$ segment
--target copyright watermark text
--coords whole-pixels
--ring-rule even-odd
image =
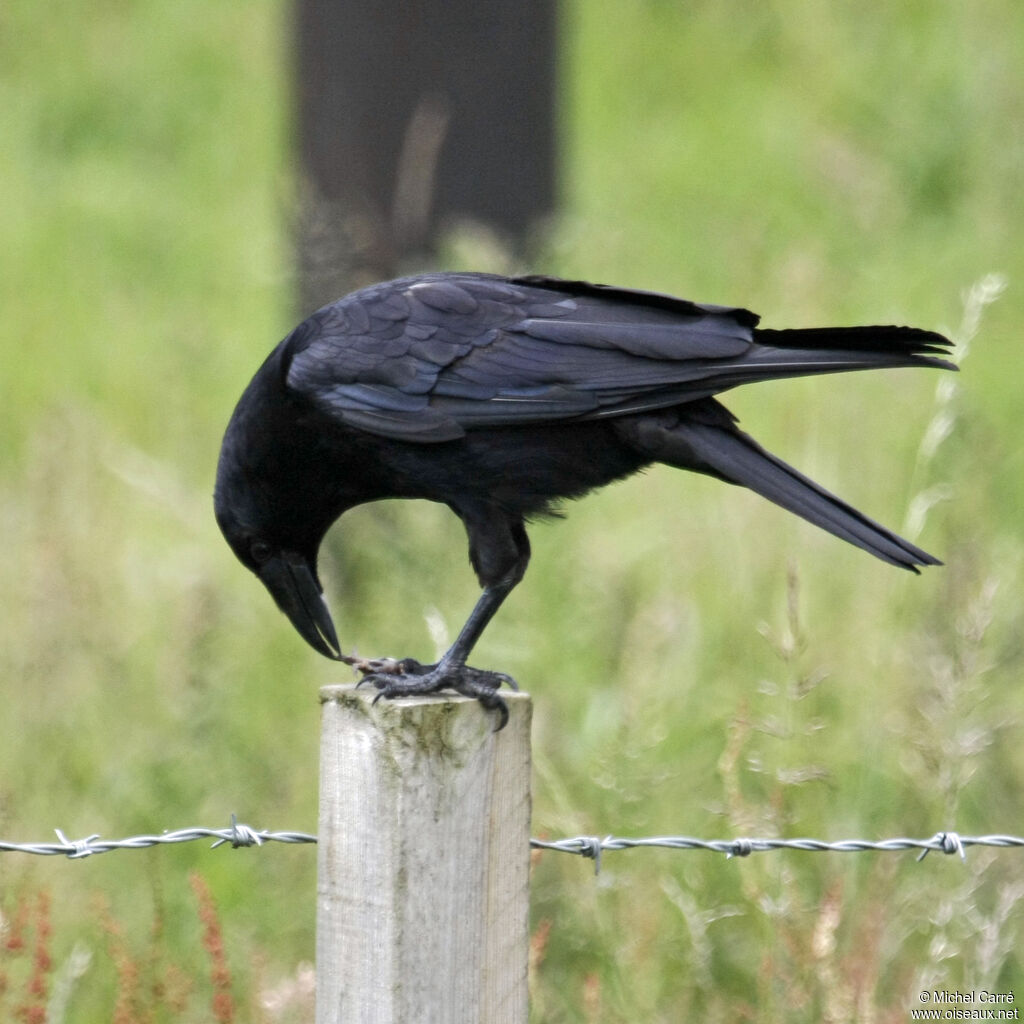
[[[1013,992],[995,992],[987,990],[957,990],[929,989],[920,991],[918,996],[919,1006],[911,1008],[909,1019],[919,1021],[1020,1020],[1019,1009],[1015,1004],[1015,998]]]

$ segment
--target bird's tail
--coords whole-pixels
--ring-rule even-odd
[[[757,328],[754,333],[755,340],[760,344],[789,350],[798,349],[811,352],[820,350],[862,354],[875,353],[881,357],[900,360],[900,365],[939,365],[945,368],[955,368],[952,364],[938,357],[946,356],[952,343],[941,334],[923,329],[904,326],[876,325],[869,326],[780,329]]]
[[[708,399],[690,406],[693,414],[655,414],[642,420],[630,440],[655,460],[686,469],[695,470],[750,489],[817,526],[891,564],[917,572],[918,565],[940,565],[939,560],[855,509],[764,449],[751,437],[735,427],[731,414],[715,401]]]
[[[722,361],[705,377],[722,390],[757,381],[854,370],[920,366],[956,370],[957,366],[944,358],[951,344],[948,339],[934,332],[902,326],[870,326],[866,327],[812,328],[778,330],[757,328],[754,333],[755,346],[733,361]]]

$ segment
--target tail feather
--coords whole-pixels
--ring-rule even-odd
[[[891,564],[916,572],[919,565],[940,565],[939,560],[852,507],[761,447],[753,438],[732,426],[682,420],[676,424],[656,431],[657,440],[652,446],[650,434],[645,448],[659,461],[713,475],[729,482],[744,486],[817,526]]]
[[[747,384],[769,379],[773,380],[863,370],[923,366],[957,370],[956,365],[932,357],[884,352],[860,352],[855,350],[807,349],[796,347],[789,349],[761,344],[734,361],[725,361],[705,367],[694,383],[686,384],[692,394],[701,388],[706,393],[716,393]]]
[[[959,367],[940,356],[945,355],[951,343],[939,334],[914,328],[877,326],[873,327],[824,328],[778,330],[758,329],[755,333],[756,344],[735,358],[691,362],[692,375],[676,387],[663,389],[666,399],[684,395],[693,401],[699,393],[713,394],[757,381],[863,370],[906,367],[929,367],[956,371]],[[649,408],[655,405],[649,394],[644,396]]]
[[[848,353],[878,353],[885,356],[910,358],[913,365],[939,365],[945,368],[956,369],[954,365],[938,357],[947,356],[951,347],[950,340],[935,332],[905,326],[878,325],[847,327],[779,329],[757,328],[754,333],[755,340],[760,344],[786,349],[827,350],[844,350]]]

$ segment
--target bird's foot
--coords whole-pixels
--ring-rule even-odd
[[[514,678],[502,673],[478,669],[465,665],[446,666],[443,661],[434,665],[424,665],[413,659],[354,659],[350,664],[364,675],[357,685],[372,684],[379,691],[374,700],[434,693],[444,689],[450,689],[465,696],[476,698],[485,709],[499,712],[499,720],[494,732],[500,731],[507,723],[509,715],[507,704],[496,692],[503,683],[511,689],[519,690]]]

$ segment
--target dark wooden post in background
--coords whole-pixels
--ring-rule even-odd
[[[423,264],[439,229],[447,221],[467,218],[489,225],[514,241],[523,239],[532,222],[553,210],[555,195],[555,154],[556,0],[326,0],[296,0],[295,59],[298,167],[302,186],[297,248],[303,313],[360,286]]]

